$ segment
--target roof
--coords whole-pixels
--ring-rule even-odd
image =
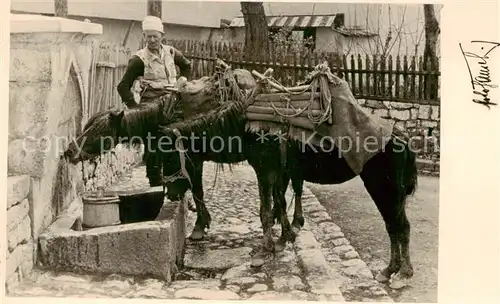
[[[332,28],[334,24],[336,18],[340,14],[332,14],[328,15],[290,15],[270,16],[266,16],[268,24],[268,27],[292,27],[296,28],[319,27],[325,27]],[[228,27],[245,27],[244,18],[241,16],[233,19]]]
[[[187,25],[203,27],[220,28],[220,20],[224,18],[229,19],[238,14],[240,10],[239,2],[196,1],[163,1],[162,6],[162,19],[164,23],[171,24]],[[147,9],[147,0],[68,0],[68,15],[92,18],[105,18],[110,19],[142,21],[146,15]],[[17,12],[43,14],[54,14],[54,0],[11,0],[11,12]]]
[[[357,37],[371,37],[379,35],[377,33],[373,33],[365,29],[353,27],[348,28],[344,27],[340,27],[342,28],[334,28],[333,31],[337,32],[344,36]]]

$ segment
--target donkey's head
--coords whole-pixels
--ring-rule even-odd
[[[64,156],[72,163],[76,163],[80,161],[92,159],[114,148],[118,144],[119,136],[118,136],[124,113],[123,111],[109,110],[94,115],[86,124],[81,135],[80,135],[70,143],[68,149],[64,152]]]

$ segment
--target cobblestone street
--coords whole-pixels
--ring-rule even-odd
[[[102,275],[59,273],[37,270],[31,279],[9,292],[9,296],[106,297],[178,299],[230,300],[239,299],[262,300],[311,300],[392,302],[386,291],[374,280],[372,272],[354,249],[338,227],[308,188],[304,188],[303,203],[306,223],[295,244],[289,244],[286,249],[260,268],[250,268],[250,257],[259,244],[262,234],[261,226],[258,214],[259,206],[257,183],[253,169],[245,164],[233,166],[233,173],[227,167],[216,175],[214,163],[205,163],[204,174],[204,188],[207,207],[212,217],[211,228],[203,241],[193,242],[187,240],[183,268],[178,271],[173,282],[168,283],[155,279],[123,276],[118,274]],[[131,180],[136,185],[147,183],[144,167],[137,167],[131,173]],[[186,233],[190,234],[195,221],[195,214],[190,211]],[[287,193],[287,203],[291,200],[292,194],[290,188]],[[277,224],[274,229],[278,238],[280,229]],[[289,215],[293,214],[293,204],[289,209]]]

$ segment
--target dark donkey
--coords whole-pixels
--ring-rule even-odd
[[[254,169],[258,179],[261,208],[260,214],[264,232],[263,249],[262,254],[273,249],[271,229],[273,222],[273,213],[270,206],[272,197],[282,228],[282,235],[274,249],[281,250],[286,242],[295,240],[296,229],[291,229],[286,213],[286,204],[284,195],[290,179],[295,193],[295,210],[292,225],[299,230],[303,223],[301,196],[304,181],[321,184],[339,184],[352,179],[358,175],[353,171],[337,148],[326,152],[311,144],[305,146],[300,141],[289,139],[284,151],[278,140],[268,136],[266,142],[261,142],[259,136],[247,129],[246,106],[245,102],[236,101],[217,108],[163,128],[160,132],[170,138],[183,136],[183,146],[177,146],[183,153],[163,153],[164,174],[174,176],[178,179],[168,180],[168,191],[174,196],[183,194],[189,187],[189,179],[174,174],[182,168],[193,184],[201,183],[201,168],[203,161],[209,160],[221,163],[231,163],[246,159]],[[391,243],[391,255],[389,264],[376,278],[380,281],[388,281],[392,274],[398,273],[402,279],[414,276],[409,252],[410,226],[405,210],[406,198],[416,190],[417,182],[416,156],[409,146],[408,141],[396,131],[383,149],[365,163],[359,175],[383,218]],[[203,229],[205,223],[209,221],[208,211],[197,208],[202,213],[198,215],[202,225],[196,229]],[[219,145],[207,145],[202,143],[212,142],[217,136]]]
[[[168,147],[168,143],[174,144],[176,135],[157,134],[160,125],[170,122],[186,120],[192,120],[204,115],[207,111],[220,109],[219,98],[221,94],[221,86],[226,88],[225,93],[231,94],[236,91],[242,94],[239,88],[230,89],[231,85],[239,85],[235,82],[238,75],[232,71],[231,76],[232,82],[225,79],[223,73],[216,73],[211,77],[205,77],[191,82],[179,93],[161,96],[146,104],[141,104],[136,108],[121,111],[113,110],[104,111],[96,114],[86,123],[82,134],[73,140],[64,154],[73,163],[94,158],[112,149],[119,143],[126,143],[139,144],[148,141],[153,142],[149,146],[164,152]],[[189,174],[181,175],[191,177],[184,191],[180,192],[175,189],[168,191],[167,195],[171,200],[182,199],[188,189],[191,189],[196,207],[197,217],[196,223],[190,238],[194,240],[201,240],[205,234],[205,228],[210,228],[210,215],[205,205],[202,182],[203,162],[218,159],[220,163],[230,164],[245,161],[246,157],[235,146],[233,154],[219,154],[205,154],[204,158],[196,161],[194,166],[189,166]],[[254,80],[248,71],[241,71],[240,78],[247,78],[238,82],[242,87],[255,85]],[[180,165],[169,166],[168,157],[163,167],[166,175],[173,175],[182,173]],[[233,98],[243,100],[241,95]],[[238,109],[237,113],[243,113],[243,109]],[[234,102],[235,106],[241,105]],[[239,126],[234,130],[240,130]],[[170,183],[166,183],[167,189]]]
[[[245,120],[243,103],[239,102],[221,104],[217,98],[220,94],[218,80],[205,77],[197,81],[193,81],[190,85],[194,83],[197,88],[184,90],[181,94],[176,93],[163,96],[154,101],[130,110],[116,111],[111,110],[99,113],[93,116],[85,126],[83,133],[74,140],[65,152],[65,156],[73,163],[96,157],[110,150],[119,143],[142,143],[146,140],[155,141],[151,146],[157,148],[157,154],[163,155],[163,174],[167,175],[164,184],[168,188],[167,195],[170,200],[182,199],[187,191],[191,189],[196,206],[197,218],[193,232],[190,238],[196,240],[202,239],[205,233],[204,229],[210,227],[210,215],[203,201],[202,172],[204,161],[214,161],[225,164],[237,163],[247,160],[246,155],[241,151],[256,151],[248,148],[242,148],[240,144],[250,140],[238,141],[233,141],[228,144],[234,149],[228,153],[214,152],[210,150],[192,154],[185,165],[180,161],[187,159],[178,155],[179,148],[177,139],[180,134],[175,132],[158,132],[162,124],[175,121],[192,121],[192,125],[201,126],[211,134],[216,129],[215,125],[205,126],[213,122],[224,122],[220,118],[226,116],[233,117],[227,120],[229,125],[223,124],[220,130],[233,130],[237,140],[241,139],[241,135],[247,135],[244,131]],[[267,204],[261,210],[261,217],[265,229],[266,249],[272,246],[272,242],[269,223],[273,223],[269,199],[261,199]],[[267,171],[268,165],[263,154],[256,153],[257,158],[262,161],[256,165],[256,161],[252,162],[259,178],[264,177],[266,181],[259,184],[268,185]],[[228,86],[237,86],[225,91],[242,93],[232,76]],[[283,243],[291,239],[287,233],[290,229],[289,223],[287,227],[282,227],[283,235]],[[263,260],[257,255],[253,262],[262,264]],[[288,223],[285,219],[280,219],[282,225]],[[205,114],[211,111],[215,116]],[[202,130],[196,130],[198,134],[202,134]],[[235,99],[243,100],[241,95]],[[184,145],[189,144],[184,140]]]

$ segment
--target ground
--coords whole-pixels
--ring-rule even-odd
[[[8,288],[8,296],[103,297],[226,300],[241,299],[260,300],[311,300],[389,302],[395,301],[428,302],[436,301],[437,261],[437,179],[420,178],[420,187],[415,198],[410,200],[408,213],[412,224],[412,254],[415,271],[415,277],[410,286],[396,293],[374,279],[374,275],[389,259],[389,246],[384,226],[375,207],[358,179],[336,186],[318,186],[306,184],[303,195],[303,206],[305,225],[293,245],[289,243],[284,252],[277,254],[261,267],[250,267],[251,257],[258,247],[262,232],[259,216],[259,199],[255,174],[249,165],[237,165],[232,172],[226,170],[215,175],[213,162],[204,164],[204,187],[207,206],[212,216],[212,225],[205,240],[197,242],[187,241],[183,266],[170,283],[154,278],[133,277],[116,273],[110,274],[90,274],[56,273],[38,268],[31,278],[19,286]],[[144,166],[134,170],[118,183],[122,187],[147,183]],[[194,213],[188,215],[187,231],[189,235],[195,220]],[[275,237],[279,236],[279,226],[275,226]],[[291,191],[287,191],[287,201],[291,200]],[[290,217],[293,210],[293,204],[288,210]],[[309,187],[314,188],[315,196]]]
[[[362,259],[373,269],[377,269],[382,261],[388,262],[389,252],[389,241],[383,221],[375,205],[366,191],[360,178],[357,178],[340,185],[322,185],[306,184],[325,207],[335,223],[341,228],[346,237],[357,251]],[[413,197],[409,198],[407,206],[407,213],[411,226],[411,240],[410,246],[412,261],[415,272],[411,286],[399,291],[389,291],[390,296],[397,302],[437,302],[438,244],[439,178],[423,176],[419,176],[419,187]]]

